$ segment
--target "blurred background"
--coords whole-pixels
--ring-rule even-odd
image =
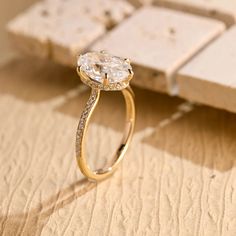
[[[6,60],[12,55],[13,51],[8,41],[6,29],[6,25],[10,19],[11,20],[14,17],[19,13],[28,7],[36,1],[28,0],[25,0],[21,1],[14,1],[14,5],[12,2],[8,1],[1,1],[0,6],[1,11],[0,20],[0,28],[1,46],[0,44],[1,55],[0,62],[2,63]]]

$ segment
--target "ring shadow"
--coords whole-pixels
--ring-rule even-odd
[[[184,102],[184,100],[176,97],[171,97],[165,94],[163,94],[133,86],[132,86],[135,95],[136,117],[135,132],[141,131],[147,127],[156,127],[157,123],[164,119],[165,119],[175,112],[176,112],[178,105]],[[118,132],[122,132],[125,122],[125,103],[121,93],[112,91],[110,92],[104,92],[102,91],[100,99],[98,104],[92,116],[91,123],[96,123],[105,127],[109,127]],[[80,115],[89,97],[90,91],[88,90],[82,94],[69,100],[64,104],[56,109],[58,112],[74,117],[79,120]]]
[[[91,182],[84,178],[59,191],[55,194],[39,204],[34,208],[25,213],[21,213],[12,215],[0,216],[0,222],[2,222],[0,229],[0,235],[6,235],[10,236],[21,235],[40,235],[47,221],[51,215],[60,209],[71,203],[75,200],[84,195],[96,187],[98,183]]]
[[[196,106],[195,109],[190,112],[185,114],[180,118],[161,128],[157,128],[154,133],[148,137],[146,137],[141,141],[154,147],[170,154],[177,158],[180,158],[191,162],[198,165],[222,172],[230,170],[236,163],[236,147],[235,143],[236,137],[236,114],[230,113],[226,111],[212,108],[205,106]]]
[[[28,57],[22,57],[18,58],[14,58],[10,61],[0,67],[0,81],[1,85],[0,90],[0,94],[10,94],[19,99],[35,103],[47,102],[54,98],[62,95],[81,84],[79,77],[74,69],[59,65],[51,61]],[[172,113],[176,111],[176,107],[184,101],[176,97],[174,98],[167,95],[144,89],[133,86],[135,94],[135,99],[137,114],[135,132],[144,129],[148,126],[155,127],[159,121],[166,118]],[[108,126],[117,131],[122,131],[125,123],[125,109],[124,100],[122,97],[120,92],[116,92],[103,92],[98,105],[95,111],[94,122],[104,126]],[[81,113],[88,99],[90,91],[88,90],[73,98],[68,99],[65,104],[62,104],[61,107],[56,108],[57,111],[79,119]],[[150,119],[150,112],[152,115],[152,119]],[[139,77],[138,73],[135,77]]]
[[[1,82],[0,91],[1,94],[9,94],[14,96],[24,101],[38,103],[47,101],[56,97],[64,94],[70,90],[75,88],[81,83],[76,73],[76,71],[71,68],[59,65],[51,61],[36,58],[28,57],[16,57],[11,60],[5,64],[1,65],[0,70],[0,84]]]
[[[186,114],[179,119],[162,128],[157,128],[155,132],[150,136],[143,139],[142,141],[147,144],[171,154],[176,157],[189,161],[200,166],[204,166],[211,169],[216,169],[222,172],[227,171],[235,165],[235,159],[236,147],[235,143],[236,137],[236,115],[225,111],[219,110],[204,106],[201,106]],[[0,88],[1,93],[10,93],[20,98],[36,102],[44,101],[49,99],[73,88],[78,84],[77,75],[70,69],[64,68],[53,63],[48,65],[44,62],[32,63],[29,58],[22,60],[16,60],[10,63],[0,70],[0,80],[4,86]],[[21,213],[12,215],[4,215],[0,216],[0,222],[3,222],[0,228],[0,235],[39,235],[50,216],[50,215],[87,193],[98,185],[83,179],[61,190],[34,208],[25,213]],[[168,117],[176,111],[176,107],[184,100],[177,98],[172,98],[166,95],[135,88],[137,107],[137,119],[136,132],[144,129],[147,127],[155,127],[162,120]],[[116,95],[106,94],[102,105],[109,110],[104,112],[98,108],[98,116],[94,116],[95,122],[105,126],[109,125],[115,130],[123,130],[119,121],[123,119],[125,113],[123,107],[117,106],[120,101]],[[82,96],[72,99],[66,104],[58,109],[57,111],[73,116],[79,117],[88,95],[86,92]],[[28,71],[29,66],[33,69]]]

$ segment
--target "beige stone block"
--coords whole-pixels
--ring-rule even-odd
[[[106,32],[106,28],[113,26],[122,20],[133,11],[133,7],[125,1],[113,1],[103,0],[97,1],[93,0],[87,1],[81,1],[71,0],[67,1],[59,0],[46,0],[36,4],[18,16],[9,23],[7,28],[12,42],[14,46],[24,52],[44,58],[50,58],[63,64],[70,65],[74,65],[76,56],[80,52],[84,50],[95,40]]]
[[[236,37],[236,26],[235,26],[225,33],[197,56],[186,65],[178,72],[177,81],[179,88],[179,96],[183,97],[187,99],[230,111],[236,112],[236,45],[235,41]]]
[[[135,65],[136,75],[132,82],[143,87],[158,91],[169,91],[171,94],[175,92],[175,72],[212,40],[225,30],[223,23],[205,18],[187,14],[163,8],[153,7],[149,7],[144,7],[139,10],[132,16],[95,43],[91,48],[93,50],[106,50],[116,55],[130,58]]]
[[[144,102],[144,97],[138,96],[140,100],[139,106],[140,110],[139,122],[144,124],[140,132],[136,131],[129,150],[121,166],[112,177],[100,183],[93,183],[84,179],[78,169],[74,155],[74,137],[78,119],[73,118],[31,103],[24,102],[11,96],[0,95],[0,135],[1,139],[0,158],[1,168],[0,177],[1,235],[101,235],[159,235],[190,235],[193,231],[197,235],[217,235],[220,226],[223,235],[234,236],[236,231],[235,222],[235,214],[236,198],[235,194],[236,182],[235,153],[236,125],[235,121],[236,115],[205,107],[197,107],[192,111],[182,115],[181,119],[170,121],[171,117],[177,113],[171,113],[161,122],[164,112],[166,116],[173,100],[166,96],[150,93],[146,95],[156,99],[154,103],[155,110],[151,110],[150,103]],[[119,132],[106,125],[92,123],[90,127],[90,136],[88,152],[91,162],[101,164],[97,157],[104,161],[108,159],[111,155],[104,155],[104,151],[111,154],[119,141]],[[153,122],[157,127],[149,137],[145,136],[145,128]],[[119,111],[119,106],[112,114],[105,112],[107,116],[115,116]],[[168,126],[159,126],[164,121],[169,121]],[[110,103],[111,108],[118,104]],[[142,113],[149,108],[149,113]],[[98,117],[103,115],[99,112]]]
[[[223,21],[228,26],[229,26],[235,23],[236,19],[236,1],[234,0],[229,0],[225,1],[221,0],[212,0],[208,1],[204,0],[153,0],[154,3],[160,6],[164,6],[166,7],[184,11],[191,13],[198,14],[209,17],[217,19]]]

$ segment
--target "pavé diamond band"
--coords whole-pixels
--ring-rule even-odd
[[[134,94],[128,83],[133,78],[133,72],[129,60],[114,56],[111,55],[105,52],[89,52],[79,57],[77,71],[82,81],[86,84],[91,87],[91,93],[87,103],[82,113],[78,127],[76,137],[76,155],[78,164],[81,171],[88,179],[98,181],[106,178],[112,174],[115,170],[124,156],[130,143],[134,129],[135,121],[135,115]],[[102,91],[121,91],[125,99],[126,109],[126,124],[123,137],[121,143],[116,152],[115,155],[110,164],[101,169],[92,171],[87,162],[85,147],[85,138],[91,116],[99,100],[101,90]]]

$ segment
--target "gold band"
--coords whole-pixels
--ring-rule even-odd
[[[120,145],[110,165],[106,166],[102,169],[96,170],[95,171],[91,170],[87,163],[85,148],[85,137],[87,133],[88,125],[92,114],[95,109],[100,97],[100,89],[92,88],[90,96],[88,101],[81,116],[77,131],[76,138],[76,154],[78,165],[82,173],[89,179],[98,181],[106,178],[112,174],[115,170],[123,158],[126,151],[130,143],[134,129],[135,121],[135,115],[134,94],[132,90],[129,86],[121,91],[125,99],[126,109],[126,124],[123,137]]]

